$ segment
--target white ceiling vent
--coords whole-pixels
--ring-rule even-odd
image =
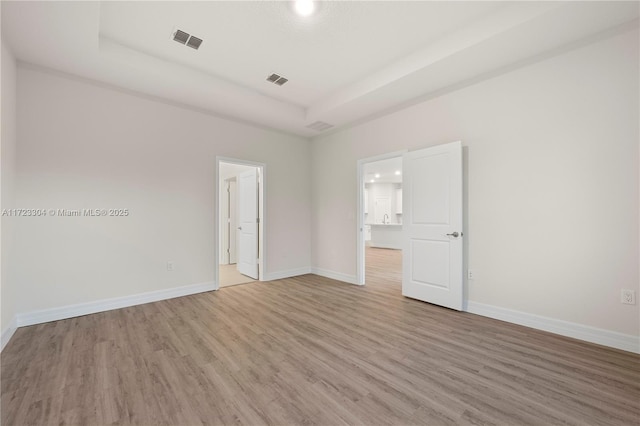
[[[288,79],[279,75],[275,73],[273,73],[268,76],[266,80],[277,85],[281,86],[285,84],[288,80]]]
[[[190,47],[196,50],[199,48],[203,41],[203,40],[178,29],[173,35],[173,40],[180,43]]]
[[[313,123],[306,126],[306,127],[316,131],[321,132],[331,128],[335,126],[328,123],[321,121],[317,121]]]

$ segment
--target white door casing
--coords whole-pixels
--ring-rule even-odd
[[[256,168],[239,174],[237,184],[238,215],[237,268],[239,272],[252,278],[258,279],[258,219],[259,215],[258,208],[258,170]]]
[[[462,168],[462,142],[456,142],[410,152],[403,155],[403,271],[402,292],[405,296],[457,310],[462,310],[463,304]]]
[[[220,200],[220,220],[222,225],[220,226],[222,245],[221,243],[221,264],[236,264],[236,258],[237,220],[236,213],[237,209],[236,200],[236,177],[225,179]]]

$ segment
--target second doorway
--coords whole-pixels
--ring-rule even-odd
[[[260,278],[261,266],[261,240],[262,228],[261,223],[263,198],[262,194],[261,167],[245,164],[224,161],[220,161],[218,169],[219,195],[218,205],[219,231],[219,259],[218,280],[219,288],[254,282]]]

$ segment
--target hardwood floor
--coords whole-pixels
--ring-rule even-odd
[[[227,287],[240,284],[244,284],[254,282],[258,281],[253,279],[252,278],[242,274],[237,270],[237,264],[219,264],[219,288]]]
[[[399,252],[371,248],[367,253],[367,286],[359,287],[311,275],[271,282],[234,286],[227,289],[19,329],[1,355],[1,417],[3,425],[43,424],[137,424],[141,425],[258,424],[296,425],[383,424],[505,424],[637,425],[640,420],[640,356],[465,313],[455,312],[400,296]]]

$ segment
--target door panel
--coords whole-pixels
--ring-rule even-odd
[[[424,240],[412,240],[411,259],[430,259],[426,262],[413,262],[411,273],[411,281],[429,286],[445,289],[449,288],[449,270],[447,266],[449,263],[449,250],[448,243]]]
[[[419,157],[414,160],[414,180],[420,184],[412,185],[412,192],[413,200],[411,213],[415,223],[428,225],[431,224],[448,224],[450,219],[449,217],[450,209],[449,172],[448,174],[449,157],[445,154],[431,156]]]
[[[405,296],[458,310],[462,310],[463,292],[462,255],[463,251],[462,230],[462,147],[460,142],[405,153],[403,157],[403,209],[404,213],[403,222],[404,233],[403,252],[403,278],[402,291]],[[456,232],[457,236],[449,235]]]
[[[229,255],[229,264],[237,264],[237,226],[238,221],[237,212],[237,190],[236,179],[235,178],[229,181],[229,243],[228,247]]]
[[[238,256],[237,261],[237,268],[239,272],[252,278],[258,279],[258,183],[257,168],[241,173],[238,177],[237,188],[238,210],[238,233],[237,250]]]

